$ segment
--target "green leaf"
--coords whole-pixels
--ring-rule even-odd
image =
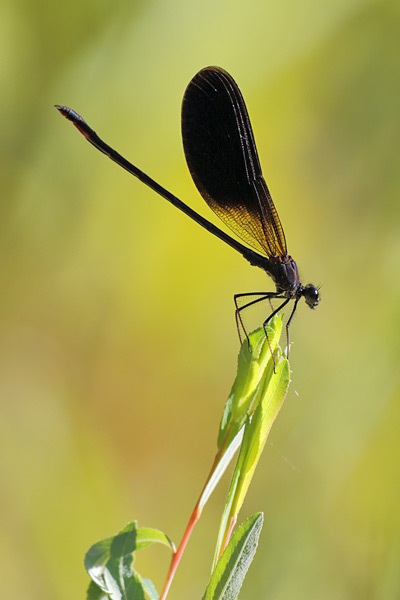
[[[176,551],[175,545],[165,533],[159,530],[151,528],[140,528],[137,530],[136,543],[136,549],[140,550],[154,543],[160,543],[170,548],[172,552]]]
[[[102,570],[101,578],[97,578],[101,583],[100,585],[92,582],[89,588],[87,598],[91,600],[102,600],[105,598],[113,600],[145,600],[145,589],[140,577],[132,568],[133,558],[132,554],[127,554],[119,557],[114,557],[108,561]]]
[[[228,539],[250,484],[258,461],[273,423],[285,399],[290,381],[288,360],[282,357],[280,347],[276,346],[274,354],[276,369],[272,360],[263,360],[264,368],[257,381],[256,389],[252,391],[252,407],[253,413],[248,415],[244,431],[243,439],[231,483],[220,526],[214,559],[215,564]]]
[[[109,600],[109,596],[92,580],[90,583],[87,591],[86,600]]]
[[[150,528],[137,528],[137,522],[131,522],[115,536],[107,538],[93,545],[86,554],[85,561],[85,567],[94,584],[89,585],[87,600],[102,600],[107,597],[116,600],[122,599],[131,600],[144,600],[146,596],[152,600],[156,600],[159,596],[150,580],[142,579],[132,568],[135,551],[140,550],[154,543],[160,543],[170,548],[173,553],[176,547],[163,532]]]
[[[290,378],[288,361],[284,359],[276,366],[275,373],[266,371],[265,376],[261,382],[259,394],[260,398],[252,416],[246,424],[242,445],[239,455],[236,469],[239,475],[234,499],[232,512],[237,514],[241,507],[271,428],[278,414],[287,394]]]
[[[145,592],[139,576],[133,571],[131,567],[133,561],[132,554],[122,556],[118,558],[114,558],[107,562],[103,574],[106,592],[112,600],[145,600]]]
[[[110,548],[110,558],[119,558],[126,555],[130,555],[136,550],[137,526],[137,522],[132,522],[119,532],[112,540]]]
[[[95,544],[90,548],[85,557],[85,567],[93,582],[103,590],[105,589],[104,578],[104,569],[106,564],[110,558],[110,549],[113,538],[111,537],[103,540]]]
[[[215,461],[213,469],[198,501],[198,510],[201,512],[215,488],[224,474],[238,448],[240,447],[243,437],[244,430],[242,428],[224,449],[219,450]]]
[[[136,539],[137,525],[135,521],[129,524],[114,537],[109,537],[95,544],[90,548],[85,557],[85,568],[92,579],[102,590],[107,591],[107,586],[104,581],[104,576],[106,564],[113,558],[118,558],[128,554],[131,556],[136,547]]]
[[[158,600],[159,595],[154,585],[150,579],[142,578],[139,574],[135,573],[136,583],[140,583],[140,586],[134,587],[133,586],[129,593],[133,594],[133,598],[136,600],[143,598],[143,590],[145,595],[146,600]],[[91,580],[87,593],[86,600],[110,600],[110,595],[102,590],[102,589]],[[118,597],[125,597],[123,596],[115,596]]]
[[[267,330],[271,348],[270,348],[264,331],[262,327],[248,335],[251,347],[250,353],[248,342],[244,340],[239,354],[237,374],[224,409],[218,437],[218,447],[229,444],[233,439],[246,421],[247,415],[251,414],[260,381],[264,374],[266,367],[273,362],[271,352],[274,352],[277,347],[282,328],[282,316],[278,315],[268,324]]]
[[[244,579],[255,554],[263,522],[263,513],[257,513],[249,518],[245,523],[241,525],[232,537],[229,543],[217,564],[213,572],[208,586],[202,600],[235,600],[238,595]]]
[[[268,337],[270,341],[271,349],[268,344],[264,329],[260,328],[249,336],[251,347],[251,353],[246,339],[243,343],[239,354],[237,375],[230,394],[226,403],[220,426],[218,438],[218,450],[212,471],[199,499],[198,508],[201,512],[242,442],[244,431],[244,425],[257,404],[260,388],[260,382],[265,378],[266,369],[273,370],[273,362],[271,348],[276,351],[282,327],[282,320],[281,316],[275,316],[268,327]]]
[[[142,584],[145,591],[146,597],[150,600],[158,600],[159,596],[159,595],[154,585],[151,580],[146,578],[142,578]]]

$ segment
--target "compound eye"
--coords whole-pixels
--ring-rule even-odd
[[[305,300],[307,304],[310,308],[314,308],[318,305],[320,300],[319,295],[318,289],[313,285],[311,284],[307,284],[309,285],[305,286],[304,293]]]

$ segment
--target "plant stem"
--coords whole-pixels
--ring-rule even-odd
[[[198,502],[194,509],[190,518],[179,546],[173,556],[171,562],[167,577],[165,581],[163,589],[159,598],[159,600],[165,600],[179,563],[188,541],[196,523],[200,517],[201,513],[198,508]]]
[[[163,589],[159,598],[159,600],[165,600],[176,571],[186,546],[193,530],[202,513],[203,507],[202,501],[204,493],[226,450],[226,445],[222,444],[215,457],[212,467],[191,515],[181,541],[176,551],[173,555]]]

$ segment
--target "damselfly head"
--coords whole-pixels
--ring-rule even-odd
[[[304,288],[302,295],[304,296],[306,303],[311,309],[315,309],[318,305],[320,301],[319,291],[318,291],[317,287],[312,284],[307,284]]]

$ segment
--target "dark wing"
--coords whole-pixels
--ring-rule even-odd
[[[285,256],[287,252],[285,237],[278,215],[263,177],[248,113],[241,93],[236,83],[228,73],[217,67],[207,67],[199,72],[190,82],[185,92],[182,105],[182,132],[185,155],[192,177],[200,193],[211,208],[237,235],[254,248],[267,256],[276,255]]]

